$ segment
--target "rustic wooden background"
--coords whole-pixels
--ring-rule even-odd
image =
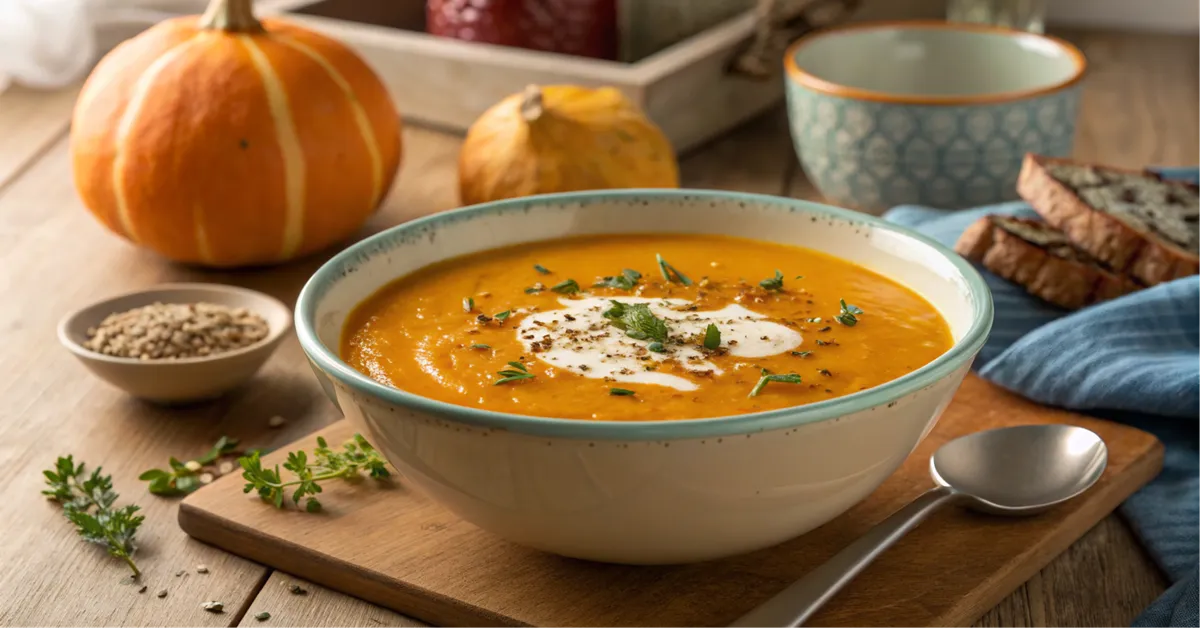
[[[177,502],[148,495],[136,476],[147,468],[164,466],[168,456],[195,457],[226,433],[254,446],[281,446],[336,419],[335,408],[320,394],[294,338],[287,340],[251,387],[213,403],[169,411],[136,402],[91,377],[55,340],[54,325],[69,310],[105,296],[165,281],[219,281],[266,291],[290,303],[322,259],[314,258],[267,272],[207,273],[170,265],[105,233],[80,205],[74,192],[66,137],[76,88],[47,93],[14,88],[0,96],[0,344],[0,467],[7,472],[0,499],[0,592],[0,625],[258,625],[252,615],[267,610],[276,625],[416,625],[404,617],[312,585],[307,596],[291,596],[285,587],[293,578],[188,539],[175,524]],[[1089,32],[1060,33],[1081,46],[1091,61],[1077,143],[1077,157],[1122,166],[1195,164],[1198,159],[1198,41],[1196,37]],[[978,622],[983,626],[1125,625],[1166,585],[1120,518],[1114,514]],[[41,499],[41,470],[66,453],[111,472],[123,500],[141,503],[147,516],[137,557],[149,592],[122,583],[126,568],[96,547],[82,544],[55,507]],[[684,185],[815,198],[796,163],[782,110],[774,110],[683,160]],[[376,231],[406,219],[457,205],[455,166],[460,138],[418,128],[405,130],[405,159],[397,186],[367,231]],[[204,600],[222,600],[227,611],[219,616],[199,609]],[[273,414],[290,419],[278,430],[266,425]],[[208,565],[208,575],[194,572],[198,564]],[[168,589],[165,600],[154,596],[158,589]]]

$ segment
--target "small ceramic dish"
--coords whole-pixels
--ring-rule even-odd
[[[960,256],[924,236],[860,213],[792,199],[717,191],[681,190],[611,190],[528,197],[467,207],[408,222],[354,244],[322,266],[303,288],[296,307],[297,337],[324,389],[351,422],[416,486],[466,520],[509,540],[568,556],[609,562],[651,564],[694,562],[742,553],[776,544],[824,524],[867,496],[895,471],[934,424],[954,394],[986,338],[992,323],[991,293],[976,270]],[[777,410],[709,419],[629,422],[534,417],[448,404],[379,383],[349,366],[338,353],[345,320],[359,303],[395,279],[442,260],[499,247],[572,236],[630,232],[723,234],[806,247],[834,255],[896,280],[924,296],[948,322],[955,346],[931,363],[883,385],[835,399]]]
[[[135,397],[157,403],[185,403],[215,398],[248,381],[267,360],[291,327],[291,313],[288,307],[273,297],[247,289],[215,284],[161,284],[152,288],[103,300],[69,314],[60,321],[57,331],[60,342],[69,350],[96,376]],[[270,328],[266,338],[247,347],[206,357],[165,360],[143,360],[105,355],[83,347],[89,330],[109,315],[156,303],[189,303],[204,302],[233,307],[243,307],[262,316]]]
[[[875,213],[896,205],[913,203],[943,208],[962,208],[1016,199],[1015,184],[1025,153],[1066,157],[1072,152],[1081,81],[1087,68],[1084,56],[1075,46],[1054,37],[984,25],[928,21],[857,23],[821,31],[797,40],[785,54],[786,88],[791,134],[805,174],[831,203]]]

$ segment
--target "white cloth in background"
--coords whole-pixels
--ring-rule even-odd
[[[198,12],[203,8],[204,0],[0,0],[0,92],[13,83],[36,88],[57,88],[82,78],[96,60],[98,31],[108,26],[137,24],[144,27],[175,15]]]

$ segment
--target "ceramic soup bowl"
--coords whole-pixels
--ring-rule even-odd
[[[631,564],[684,563],[735,555],[780,543],[825,523],[867,496],[902,463],[947,406],[991,328],[991,295],[977,272],[953,252],[922,236],[862,214],[792,199],[712,191],[666,190],[622,190],[539,196],[467,207],[400,225],[351,246],[319,269],[300,293],[295,320],[299,339],[323,388],[352,423],[415,485],[462,518],[511,541],[571,557]],[[948,322],[956,344],[927,366],[876,388],[819,403],[773,411],[711,419],[640,422],[574,420],[514,415],[447,404],[380,384],[351,368],[338,355],[339,339],[350,310],[390,281],[441,260],[518,243],[592,234],[673,232],[726,234],[808,247],[836,255],[899,281],[927,298]]]
[[[1068,157],[1072,150],[1080,87],[1086,64],[1083,54],[1069,43],[1047,36],[981,25],[917,21],[857,24],[823,31],[797,40],[785,55],[787,103],[792,137],[805,174],[829,202],[874,213],[896,205],[913,203],[942,208],[960,208],[1016,199],[1015,185],[1024,153]]]

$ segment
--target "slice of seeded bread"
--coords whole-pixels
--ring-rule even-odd
[[[1042,221],[991,214],[976,221],[960,237],[954,248],[959,254],[982,265],[997,275],[1022,286],[1030,293],[1046,301],[1067,309],[1077,309],[1135,291],[1142,286],[1124,276],[1110,271],[1102,262],[1073,246],[1063,233]]]
[[[1147,286],[1200,273],[1198,222],[1200,218],[1200,189],[1188,183],[1164,180],[1153,172],[1122,170],[1027,154],[1017,185],[1018,192],[1046,221],[1063,232],[1076,247],[1092,255],[1117,273],[1126,274]]]

